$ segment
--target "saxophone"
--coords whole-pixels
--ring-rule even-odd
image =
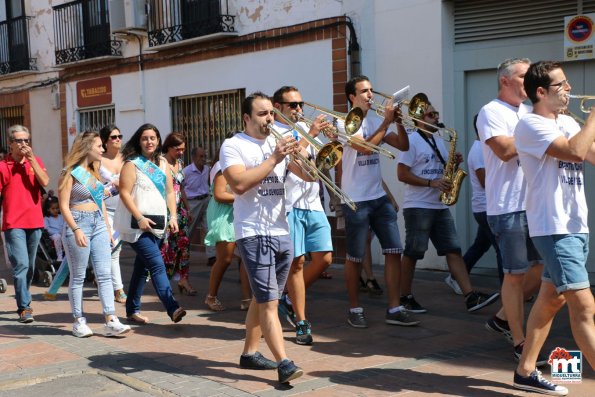
[[[457,202],[462,182],[467,175],[465,171],[459,168],[459,164],[456,160],[456,147],[457,135],[455,129],[448,129],[450,136],[450,142],[449,155],[444,170],[444,178],[451,182],[451,187],[449,191],[440,193],[440,201],[446,205],[450,206],[455,204]]]

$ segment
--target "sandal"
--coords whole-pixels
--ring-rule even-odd
[[[119,303],[125,303],[127,298],[127,296],[123,289],[120,289],[115,291],[115,296],[114,300]]]
[[[127,321],[131,323],[139,325],[143,325],[149,323],[149,319],[147,317],[143,316],[139,313],[133,313],[132,315],[128,316],[127,317]]]
[[[325,271],[324,271],[320,274],[319,278],[322,279],[331,279],[334,277],[331,274]]]
[[[197,291],[193,289],[191,285],[188,283],[185,285],[178,283],[178,288],[180,293],[184,295],[192,296],[196,296],[197,295]]]
[[[171,317],[172,321],[175,323],[177,323],[181,321],[186,314],[186,311],[181,307],[179,307],[179,308],[175,310]]]
[[[249,298],[247,299],[242,299],[240,307],[241,312],[242,311],[246,311],[249,309],[252,299],[253,298]]]
[[[217,296],[213,296],[207,295],[204,302],[209,308],[210,310],[215,311],[223,311],[226,309],[224,305],[218,300]]]

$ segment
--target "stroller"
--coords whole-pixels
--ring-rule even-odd
[[[45,287],[49,287],[56,273],[56,270],[59,266],[61,262],[57,260],[57,256],[53,241],[51,239],[47,230],[43,229],[37,252],[36,263],[36,271],[33,277],[33,281],[42,285]]]

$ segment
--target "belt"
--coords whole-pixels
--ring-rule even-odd
[[[208,193],[206,194],[200,195],[192,198],[188,198],[188,200],[201,200],[206,198],[210,196],[209,195]]]

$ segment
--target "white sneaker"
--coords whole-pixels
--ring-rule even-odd
[[[129,332],[131,328],[129,325],[122,324],[117,317],[114,317],[104,325],[104,330],[105,336],[114,336],[123,334]]]
[[[86,322],[86,318],[84,317],[79,317],[81,318],[77,318],[73,324],[73,327],[72,334],[77,337],[81,338],[88,337],[93,335],[93,332],[87,324]]]
[[[454,278],[453,279],[451,275],[449,275],[444,280],[447,285],[453,290],[455,294],[459,295],[463,295],[462,291],[460,287]]]

